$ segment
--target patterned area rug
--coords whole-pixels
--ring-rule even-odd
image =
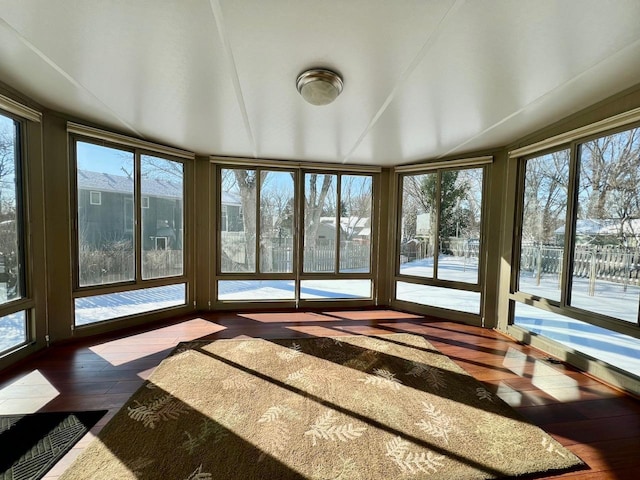
[[[73,446],[87,431],[91,429],[107,411],[70,412],[52,412],[21,415],[0,415],[0,480],[36,480],[42,478]]]
[[[539,428],[530,424],[420,336],[405,333],[372,337],[358,336],[288,340],[222,340],[181,344],[155,371],[59,480],[165,479],[188,480],[230,479],[256,480],[261,479],[446,479],[497,478],[558,472],[581,466],[583,462]]]

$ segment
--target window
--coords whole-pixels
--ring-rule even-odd
[[[272,274],[277,273],[293,273],[294,223],[294,180],[295,172],[289,171],[263,170],[236,168],[222,168],[221,173],[222,186],[220,226],[221,260],[221,272],[226,273],[240,272]]]
[[[134,228],[134,207],[133,198],[124,198],[124,210],[123,215],[124,227],[124,231],[128,233],[132,233]]]
[[[123,290],[130,289],[129,284],[142,284],[147,280],[184,276],[183,232],[184,204],[184,166],[182,162],[115,146],[99,145],[77,138],[74,142],[76,163],[77,239],[77,287],[98,289],[103,285],[123,284]],[[127,308],[109,309],[112,296],[99,294],[90,296],[97,302],[106,302],[101,306],[108,311],[100,319],[121,317]],[[83,292],[76,301],[76,325],[91,323],[81,311],[89,294]],[[98,198],[102,207],[98,209],[86,207],[95,203]],[[138,287],[138,292],[147,291]]]
[[[371,254],[371,218],[373,187],[373,178],[369,175],[337,174],[328,174],[309,172],[305,174],[304,221],[304,273],[369,273]]]
[[[141,155],[140,159],[141,181],[141,189],[151,207],[142,209],[141,221],[142,253],[142,279],[150,279],[179,276],[183,275],[183,245],[184,189],[183,185],[184,173],[184,165],[180,162],[149,155]],[[149,202],[152,197],[154,202]]]
[[[95,191],[90,191],[90,204],[93,205],[101,205],[102,202],[101,197],[101,192]]]
[[[396,299],[431,306],[480,314],[480,278],[484,166],[467,168],[427,170],[423,172],[400,175],[400,216],[398,241],[397,276],[400,281],[396,282]],[[478,293],[469,296],[472,307],[463,306],[461,290]]]
[[[220,185],[218,269],[219,273],[217,301],[245,300],[261,301],[266,300],[372,299],[371,267],[373,174],[331,173],[293,169],[224,167],[218,168]],[[296,194],[298,190],[303,194],[298,204]]]
[[[564,241],[568,200],[570,149],[564,149],[559,151],[528,159],[525,163],[524,187],[522,215],[522,227],[518,281],[520,291],[557,301],[561,300],[561,275],[564,258]]]
[[[574,233],[572,240],[572,260],[570,306],[633,323],[639,322],[640,280],[638,273],[640,266],[640,127],[615,134],[604,136],[578,145],[577,194],[576,215]]]
[[[223,233],[228,231],[228,206],[223,204],[221,207],[221,218],[220,229]]]
[[[587,353],[621,368],[628,368],[618,362],[620,352],[639,348],[637,339],[627,336],[639,325],[640,297],[640,196],[640,128],[632,128],[620,132],[602,135],[589,139],[579,139],[567,147],[550,153],[520,159],[522,190],[520,209],[519,256],[511,300],[515,324],[529,331],[546,336],[573,349]]]
[[[26,297],[25,258],[25,242],[23,230],[23,194],[21,170],[22,166],[21,145],[22,123],[0,113],[0,353],[10,350],[26,343],[30,337],[28,326],[29,310],[17,306],[18,302]]]

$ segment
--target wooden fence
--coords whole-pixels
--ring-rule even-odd
[[[573,277],[589,278],[589,292],[592,296],[595,291],[595,281],[600,280],[623,284],[626,291],[627,285],[640,285],[640,249],[632,249],[615,246],[596,246],[576,246],[573,261]],[[522,246],[520,266],[521,271],[533,272],[536,276],[538,285],[543,274],[561,275],[564,248],[556,246],[533,246]]]
[[[102,251],[98,250],[85,250],[80,252],[79,261],[79,278],[81,286],[120,282],[135,279],[135,259],[133,251],[128,251],[123,249]],[[143,278],[148,279],[179,275],[183,275],[183,250],[148,250],[143,252]]]
[[[479,258],[479,241],[474,241],[462,238],[450,237],[441,241],[439,251],[442,254],[468,258]],[[432,242],[427,239],[423,240],[413,239],[400,245],[400,257],[401,263],[405,263],[431,257],[435,254]]]
[[[294,258],[294,248],[289,245],[266,245],[262,247],[261,260],[261,271],[267,273],[284,273],[293,272]],[[304,272],[334,272],[336,267],[336,251],[335,244],[330,244],[304,248]],[[370,246],[365,244],[345,243],[340,246],[340,271],[350,270],[355,271],[370,271]],[[222,257],[222,272],[241,272],[254,271],[253,265],[249,266],[238,262],[223,252]]]

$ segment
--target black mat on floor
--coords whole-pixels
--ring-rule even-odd
[[[86,432],[90,430],[107,411],[98,411],[66,412],[48,412],[18,415],[0,415],[0,480],[37,480],[42,478],[73,446]]]

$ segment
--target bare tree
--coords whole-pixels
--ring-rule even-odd
[[[305,247],[310,248],[316,247],[318,238],[318,231],[320,224],[320,220],[326,206],[328,195],[334,184],[336,177],[335,175],[325,174],[307,173],[305,183],[305,208],[304,223]],[[337,224],[336,231],[340,228]]]
[[[11,219],[15,219],[16,208],[15,189],[15,152],[16,136],[15,127],[12,122],[5,121],[0,122],[0,221]]]
[[[580,152],[581,175],[580,184],[584,194],[587,198],[586,205],[580,205],[587,210],[581,213],[588,218],[604,219],[614,218],[620,214],[610,207],[615,204],[612,197],[616,191],[625,190],[629,185],[629,173],[640,168],[640,129],[632,129],[621,133],[602,137],[582,144]],[[618,195],[617,201],[622,198]]]
[[[562,150],[550,154],[528,160],[526,166],[523,218],[523,241],[532,241],[544,244],[555,243],[555,231],[566,223],[567,192],[569,177],[569,150]]]
[[[340,216],[345,216],[346,220],[343,225],[346,239],[349,240],[365,225],[370,226],[372,195],[372,178],[368,176],[342,175],[342,179],[340,199]]]

